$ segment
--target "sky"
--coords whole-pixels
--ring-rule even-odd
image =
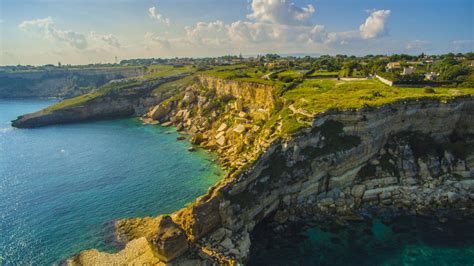
[[[63,63],[68,64],[111,63],[117,60],[135,58],[205,57],[232,54],[254,55],[270,53],[289,54],[341,54],[356,55],[406,53],[411,54],[436,54],[452,52],[469,52],[474,50],[474,0],[269,0],[0,0],[0,65],[30,64],[35,65]]]

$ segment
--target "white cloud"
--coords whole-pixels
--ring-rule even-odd
[[[27,21],[23,21],[19,26],[20,29],[26,32],[30,32],[38,34],[43,38],[48,39],[62,43],[66,43],[72,47],[79,49],[83,49],[87,48],[87,42],[86,38],[83,34],[72,31],[66,30],[62,30],[57,28],[52,17],[48,17],[46,18]]]
[[[89,34],[88,38],[90,43],[94,43],[98,46],[105,49],[110,48],[120,48],[121,44],[117,37],[111,34],[100,34],[96,32],[92,31]]]
[[[419,51],[423,49],[425,47],[430,44],[430,42],[425,40],[413,40],[415,41],[411,41],[406,44],[405,49],[409,51]]]
[[[162,38],[161,38],[150,32],[147,32],[144,37],[145,37],[145,43],[148,49],[157,48],[161,50],[165,49],[168,50],[171,48],[171,44],[169,40]]]
[[[208,22],[198,22],[194,25],[185,27],[186,36],[166,40],[149,34],[146,38],[148,43],[153,43],[161,49],[165,47],[175,52],[187,50],[198,51],[204,51],[208,53],[216,53],[220,51],[232,52],[237,51],[247,51],[253,53],[261,51],[290,51],[307,51],[313,49],[318,49],[326,52],[334,48],[349,47],[349,44],[362,47],[371,39],[382,36],[386,32],[385,23],[390,14],[390,10],[372,10],[370,15],[359,29],[355,29],[342,32],[328,32],[324,25],[311,25],[310,18],[316,8],[312,6],[300,7],[286,0],[252,0],[251,5],[251,12],[247,17],[251,20],[240,20],[227,24],[219,20]]]
[[[241,21],[237,21],[232,23],[228,26],[228,34],[232,42],[241,43],[251,42],[255,43],[269,41],[275,41],[279,40],[282,36],[283,32],[282,28],[276,25],[272,25],[263,23],[257,23]]]
[[[185,27],[186,35],[186,41],[192,44],[201,45],[222,45],[227,44],[228,39],[227,32],[227,26],[221,20],[217,20],[212,22],[197,22],[193,28],[189,26]]]
[[[371,39],[383,36],[387,34],[385,26],[387,18],[390,16],[391,12],[390,10],[376,10],[378,11],[373,11],[363,24],[359,26],[360,33],[363,39]]]
[[[291,25],[309,25],[310,21],[309,20],[311,16],[315,11],[315,9],[312,5],[308,5],[305,7],[298,7],[293,3],[286,0],[253,0],[251,4],[252,13],[247,16],[247,18],[260,22],[268,22],[276,24]]]
[[[158,13],[155,6],[148,8],[148,13],[150,17],[151,18],[161,22],[164,23],[169,26],[170,24],[170,19],[163,16],[162,14]]]

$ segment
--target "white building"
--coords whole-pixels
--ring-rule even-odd
[[[438,77],[438,73],[434,72],[429,72],[431,73],[425,73],[425,78],[428,80],[434,80]]]
[[[401,75],[409,75],[414,73],[415,69],[413,66],[408,66],[410,67],[404,67],[402,72]]]

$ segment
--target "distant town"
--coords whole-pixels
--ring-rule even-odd
[[[462,54],[456,54],[452,53],[440,55],[428,55],[424,54],[416,55],[399,54],[391,55],[368,55],[361,57],[342,55],[324,55],[317,57],[305,56],[301,57],[291,56],[281,56],[277,54],[270,54],[247,57],[240,55],[230,55],[218,57],[200,58],[176,58],[164,59],[158,58],[122,60],[114,64],[103,64],[73,65],[58,63],[39,66],[24,65],[8,66],[0,66],[0,72],[57,71],[85,69],[134,67],[141,66],[146,70],[152,65],[167,65],[179,67],[192,65],[198,71],[204,71],[216,66],[241,65],[248,67],[256,67],[259,71],[270,73],[262,78],[271,80],[277,78],[284,82],[290,82],[298,77],[298,73],[308,78],[362,79],[371,78],[376,78],[388,85],[420,85],[458,87],[474,87],[474,52]],[[290,70],[294,71],[295,75],[278,75],[278,73],[285,72]]]

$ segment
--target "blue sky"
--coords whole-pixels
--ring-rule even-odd
[[[41,64],[61,62],[75,64],[103,62],[113,62],[116,55],[119,59],[146,57],[218,56],[227,54],[296,53],[321,54],[353,54],[430,53],[463,52],[472,51],[474,44],[474,1],[468,0],[302,0],[112,0],[1,0],[0,5],[0,64]]]

